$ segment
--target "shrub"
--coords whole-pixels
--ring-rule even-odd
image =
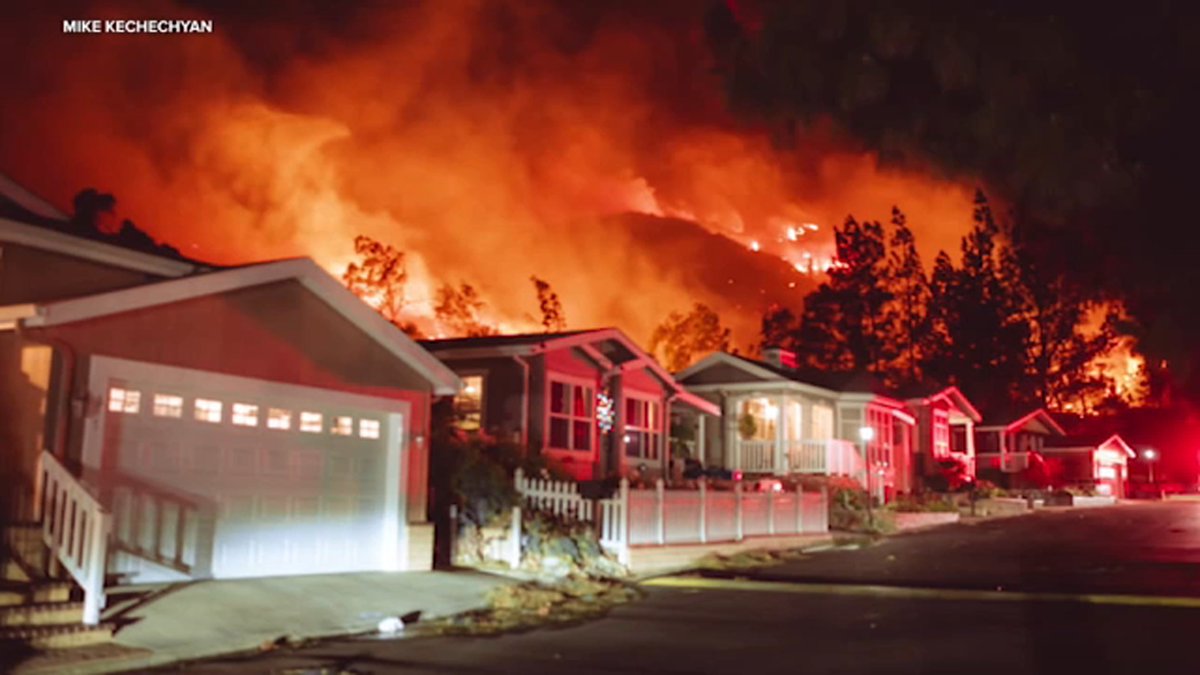
[[[917,495],[902,495],[888,507],[893,511],[903,513],[942,512],[956,512],[960,509],[950,496],[931,493],[924,493]]]

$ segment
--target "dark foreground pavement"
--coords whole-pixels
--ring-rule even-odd
[[[463,673],[937,673],[971,675],[982,673],[1200,673],[1200,504],[1171,503],[1049,513],[899,536],[862,550],[829,552],[746,575],[750,581],[696,578],[667,579],[674,586],[649,586],[646,600],[616,610],[605,619],[569,628],[487,638],[422,638],[387,641],[342,641],[306,650],[195,664],[186,673],[371,673],[416,672]]]

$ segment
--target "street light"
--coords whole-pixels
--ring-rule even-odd
[[[1154,464],[1158,458],[1158,452],[1152,448],[1144,448],[1141,454],[1143,461],[1147,464],[1149,481],[1151,486],[1155,486],[1156,484],[1154,476]],[[1158,492],[1157,487],[1154,492]]]
[[[866,491],[868,496],[866,504],[869,526],[873,521],[872,506],[873,500],[871,472],[872,473],[870,454],[867,445],[875,438],[875,428],[868,426],[861,426],[858,430],[858,434],[865,464],[865,469]]]

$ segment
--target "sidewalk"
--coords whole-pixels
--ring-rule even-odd
[[[179,661],[253,649],[282,637],[314,638],[374,631],[382,618],[420,611],[422,620],[454,614],[483,606],[487,592],[512,580],[476,572],[369,572],[365,573],[196,582],[172,587],[129,608],[116,603],[103,618],[131,622],[116,633],[113,641],[121,647],[146,651],[127,659],[76,662],[39,658],[22,665],[16,672],[95,673],[140,670]]]

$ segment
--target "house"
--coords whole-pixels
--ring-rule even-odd
[[[1036,469],[1043,460],[1042,450],[1048,443],[1065,436],[1065,431],[1046,410],[1039,408],[1022,413],[1002,412],[988,415],[975,431],[978,471],[978,475],[1006,488],[1039,487],[1035,485],[1024,485],[1020,477],[1026,470]]]
[[[718,407],[688,392],[648,354],[616,328],[551,333],[496,336],[423,341],[422,345],[454,370],[464,383],[454,400],[459,427],[466,431],[482,431],[520,443],[523,447],[544,453],[579,481],[635,473],[647,478],[661,476],[668,470],[671,409],[680,404],[706,415],[720,415]]]
[[[1092,489],[1100,495],[1124,498],[1127,492],[1128,476],[1128,460],[1136,457],[1135,451],[1119,434],[1106,435],[1084,435],[1066,436],[1048,439],[1042,450],[1047,462],[1061,463],[1061,476],[1058,481],[1062,486]]]
[[[966,478],[973,479],[976,474],[975,442],[974,425],[982,421],[981,414],[958,388],[952,386],[940,389],[930,394],[906,398],[907,408],[916,420],[916,432],[914,448],[916,456],[915,467],[918,476],[927,482],[942,473],[946,464],[952,464],[961,467]]]
[[[717,425],[704,418],[699,418],[695,453],[701,462],[749,475],[847,475],[858,480],[882,501],[913,489],[911,460],[914,419],[902,401],[886,394],[871,378],[860,375],[832,376],[798,371],[793,353],[783,349],[768,348],[760,360],[722,352],[713,353],[676,376],[690,391],[716,405],[725,413]]]
[[[85,620],[94,624],[103,605],[105,576],[133,583],[355,571],[429,569],[432,558],[432,528],[426,516],[429,416],[432,397],[456,393],[461,385],[454,373],[306,258],[222,268],[151,250],[135,251],[71,231],[64,215],[6,180],[0,182],[0,386],[0,451],[11,488],[10,520],[39,520],[54,558],[85,589]]]

